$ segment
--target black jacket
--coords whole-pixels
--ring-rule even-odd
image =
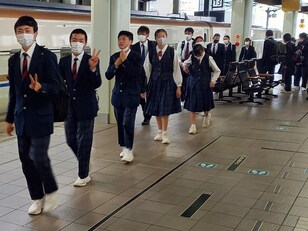
[[[249,46],[247,50],[245,45],[244,47],[242,47],[239,58],[239,62],[240,62],[244,60],[250,60],[254,58],[256,58],[257,55],[254,47],[253,46]]]

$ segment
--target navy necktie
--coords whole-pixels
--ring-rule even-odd
[[[144,62],[146,56],[145,53],[145,47],[143,43],[141,46],[142,51],[141,52],[141,56]]]

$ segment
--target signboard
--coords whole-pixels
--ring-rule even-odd
[[[223,6],[223,0],[212,0],[212,8],[222,8]]]

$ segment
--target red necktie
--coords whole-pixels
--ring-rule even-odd
[[[76,80],[77,78],[77,74],[78,76],[77,71],[77,62],[78,58],[74,58],[74,61],[72,70],[73,80]]]
[[[27,53],[23,53],[24,59],[23,58],[22,69],[22,80],[24,80],[28,74],[29,73],[28,68],[28,64],[27,55],[28,57]]]
[[[185,52],[185,59],[186,61],[189,57],[189,44],[187,41],[187,44]]]
[[[162,56],[162,50],[159,50],[157,53],[158,57],[161,58]]]

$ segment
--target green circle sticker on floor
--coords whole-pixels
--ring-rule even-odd
[[[217,164],[211,163],[201,162],[196,165],[197,167],[208,168],[216,168]]]
[[[267,176],[269,175],[269,171],[267,170],[254,169],[250,169],[248,172],[248,174],[252,175]]]

